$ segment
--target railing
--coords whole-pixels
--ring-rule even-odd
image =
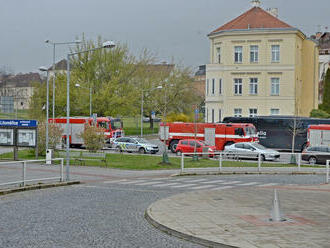
[[[64,180],[63,173],[63,169],[64,159],[62,158],[61,158],[50,159],[53,161],[60,161],[60,169],[59,176],[55,177],[44,177],[29,179],[27,179],[27,175],[26,171],[28,162],[29,163],[37,163],[49,161],[49,160],[42,159],[44,160],[30,160],[20,161],[4,162],[0,162],[0,167],[1,165],[22,164],[21,171],[21,180],[13,181],[4,183],[0,183],[0,186],[13,185],[18,184],[24,187],[24,185],[25,187],[27,182],[46,181],[54,180],[58,180],[61,182],[65,181]]]
[[[280,153],[280,158],[276,159],[272,161],[264,161],[265,157],[262,153],[256,154],[239,153],[217,152],[213,153],[181,153],[181,173],[184,173],[186,169],[193,169],[185,166],[185,156],[207,157],[214,160],[218,160],[218,167],[211,167],[219,172],[223,172],[223,161],[229,161],[252,162],[251,165],[254,162],[250,159],[256,159],[253,166],[244,165],[243,163],[238,167],[257,167],[251,170],[260,173],[265,167],[270,167],[274,169],[278,168],[294,168],[294,170],[292,171],[301,172],[302,165],[307,166],[312,166],[307,160],[305,164],[302,159],[303,154],[299,153]],[[322,174],[324,170],[324,165],[319,165],[313,164],[313,167],[308,169],[312,170],[316,170]],[[329,177],[329,166],[330,160],[328,160],[326,164],[326,180],[328,183]],[[198,168],[194,167],[194,169],[202,169]],[[250,160],[243,160],[244,158]],[[267,164],[267,166],[262,165]],[[257,163],[257,166],[254,165]],[[278,165],[281,164],[281,166]]]
[[[330,183],[329,182],[329,168],[330,160],[327,160],[326,163],[326,184]]]

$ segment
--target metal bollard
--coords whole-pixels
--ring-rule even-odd
[[[330,183],[329,182],[329,166],[330,160],[327,160],[326,163],[326,184]]]
[[[223,171],[222,170],[222,163],[223,157],[222,156],[222,152],[220,152],[219,157],[219,172]]]
[[[181,153],[181,173],[183,173],[184,167],[184,155],[185,154]]]
[[[60,181],[63,182],[64,181],[63,170],[64,164],[64,160],[62,157],[60,161],[61,162],[60,173]]]
[[[23,161],[22,174],[22,186],[25,187],[26,172],[26,161]]]
[[[258,172],[262,171],[261,170],[261,153],[259,153],[258,156]]]

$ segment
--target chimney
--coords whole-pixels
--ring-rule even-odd
[[[278,18],[279,11],[278,8],[269,8],[265,10],[267,11],[267,12],[277,18]]]
[[[252,7],[260,7],[261,3],[260,0],[253,0],[251,1]]]

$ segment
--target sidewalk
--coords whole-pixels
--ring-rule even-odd
[[[153,203],[146,211],[146,217],[153,225],[170,234],[211,247],[274,248],[323,248],[330,247],[330,185],[321,185],[320,186],[276,187],[281,205],[281,210],[287,221],[276,223],[269,221],[274,193],[274,188],[269,187],[265,188],[255,187],[216,190],[212,191],[198,191],[180,194]]]

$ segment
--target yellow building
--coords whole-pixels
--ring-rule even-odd
[[[210,33],[208,36],[210,40],[210,63],[206,67],[206,82],[205,86],[206,96],[206,122],[217,122],[228,116],[288,115],[309,116],[310,111],[318,106],[318,49],[316,43],[308,39],[300,30],[289,25],[278,19],[275,11],[266,11],[259,7],[259,0],[254,0],[252,9]]]

